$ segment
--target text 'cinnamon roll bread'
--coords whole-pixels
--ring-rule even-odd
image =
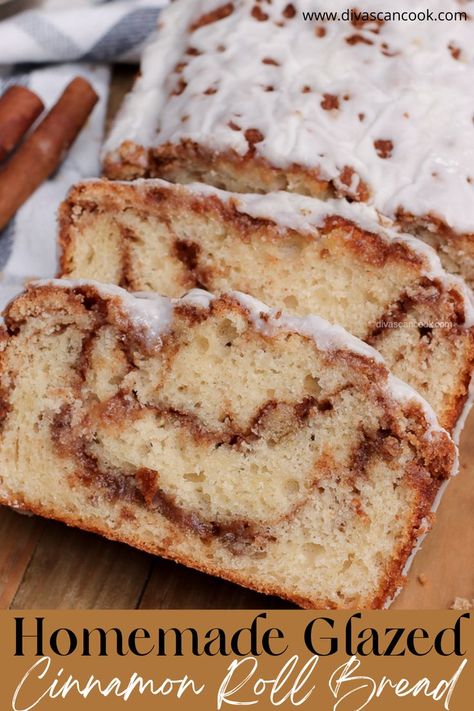
[[[377,352],[319,317],[290,318],[236,292],[214,297],[199,289],[176,301],[150,294],[136,296],[89,281],[35,283],[7,308],[0,357],[2,412],[0,447],[0,498],[3,503],[36,512],[170,558],[261,591],[280,595],[306,607],[377,608],[386,604],[402,582],[404,570],[455,465],[455,446],[447,433],[440,428],[430,407],[410,388],[390,375]]]
[[[474,360],[474,321],[471,295],[462,280],[444,272],[434,251],[421,241],[382,226],[372,208],[339,200],[323,201],[283,192],[266,195],[247,195],[230,193],[200,184],[179,186],[155,179],[130,183],[92,181],[75,186],[61,209],[62,276],[113,282],[134,291],[151,290],[177,297],[192,287],[201,286],[213,292],[235,289],[251,294],[269,304],[303,315],[316,313],[344,328],[379,349],[393,373],[417,389],[433,405],[442,425],[451,431],[460,429],[470,406],[469,391]]]

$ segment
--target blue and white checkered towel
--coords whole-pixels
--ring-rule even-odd
[[[51,2],[46,4],[42,9],[23,12],[0,24],[0,63],[11,64],[30,62],[51,62],[78,61],[97,62],[138,61],[143,44],[156,24],[160,9],[167,4],[166,0],[118,0],[114,2],[91,2],[87,5],[76,3],[72,0],[63,0],[63,10],[56,0],[50,10]]]
[[[56,243],[56,212],[59,204],[72,184],[82,179],[99,175],[99,151],[103,136],[105,112],[110,78],[109,63],[138,61],[143,45],[155,29],[160,9],[168,4],[169,0],[46,0],[39,9],[22,12],[0,23],[0,94],[12,83],[22,83],[40,95],[47,108],[53,105],[71,79],[79,73],[92,83],[100,99],[89,120],[61,167],[53,177],[40,187],[21,209],[0,236],[0,308],[21,289],[27,278],[55,276],[57,266]]]

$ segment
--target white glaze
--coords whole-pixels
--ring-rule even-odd
[[[454,429],[451,436],[456,445],[459,445],[461,434],[463,430],[468,416],[471,410],[474,403],[474,380],[471,376],[471,380],[469,385],[468,394],[463,410],[460,415],[457,421]]]
[[[358,28],[348,22],[327,22],[325,37],[316,37],[314,23],[302,21],[301,11],[324,10],[341,12],[348,7],[347,0],[292,0],[297,13],[292,20],[281,15],[289,0],[274,0],[261,6],[270,19],[258,22],[251,14],[255,0],[234,0],[234,11],[227,17],[191,32],[187,30],[196,18],[225,4],[227,0],[176,0],[161,16],[161,30],[142,56],[142,77],[125,103],[104,150],[112,153],[128,139],[146,147],[189,139],[217,151],[231,149],[243,156],[249,148],[243,132],[250,127],[261,131],[265,139],[255,145],[256,155],[283,169],[294,163],[319,169],[323,178],[336,181],[344,166],[351,166],[371,188],[373,204],[385,215],[393,216],[400,207],[420,217],[432,213],[458,232],[474,232],[474,130],[472,92],[474,81],[474,21],[432,22],[387,22],[377,29],[373,24]],[[472,3],[455,0],[405,0],[365,0],[363,10],[413,10],[472,11]],[[392,140],[393,155],[385,160],[376,153],[374,140]],[[320,103],[325,93],[339,97],[339,109],[324,110]],[[188,85],[180,95],[171,95],[181,77]],[[203,53],[197,56],[184,55],[189,44]],[[345,40],[358,34],[366,41],[351,45]],[[266,56],[279,61],[279,66],[261,63]],[[453,57],[448,45],[461,50],[458,60]],[[173,69],[182,61],[188,62],[179,75]],[[229,120],[242,127],[240,131],[230,129]],[[204,94],[209,87],[217,88],[216,94]],[[391,56],[384,55],[384,42]],[[312,90],[303,94],[304,85]]]

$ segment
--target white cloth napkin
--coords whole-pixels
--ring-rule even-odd
[[[100,172],[99,154],[102,141],[111,70],[105,62],[130,60],[138,57],[145,41],[155,29],[160,8],[168,4],[168,0],[134,0],[114,2],[95,0],[64,0],[60,6],[59,0],[48,0],[40,10],[24,12],[0,23],[0,94],[12,83],[24,84],[37,93],[48,108],[53,105],[69,82],[77,75],[82,75],[93,85],[100,98],[86,125],[55,175],[43,184],[22,207],[0,235],[0,309],[23,288],[25,281],[34,278],[46,278],[54,276],[57,270],[56,211],[71,185],[81,179],[98,176]],[[43,66],[44,61],[55,63]]]

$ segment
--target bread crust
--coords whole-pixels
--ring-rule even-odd
[[[349,165],[342,169],[338,178],[330,181],[323,178],[317,168],[310,169],[296,163],[284,168],[273,165],[263,157],[257,156],[251,146],[243,156],[232,150],[212,151],[197,143],[189,140],[184,140],[177,144],[166,143],[156,147],[148,148],[126,140],[114,153],[105,156],[103,164],[103,173],[106,178],[113,180],[133,180],[139,178],[162,178],[176,183],[204,182],[217,187],[244,193],[249,192],[266,193],[278,190],[284,190],[323,199],[334,197],[347,197],[351,199],[366,202],[370,196],[369,189],[363,181],[358,180],[356,189],[351,188],[355,172]]]

